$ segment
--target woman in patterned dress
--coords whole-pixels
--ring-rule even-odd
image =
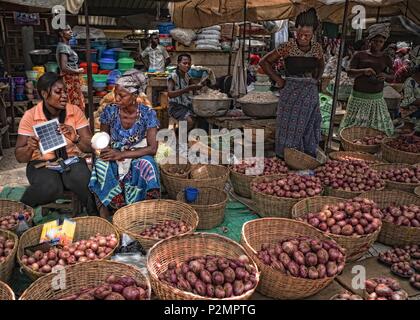
[[[94,166],[89,186],[91,191],[95,194],[101,216],[105,218],[109,217],[110,212],[129,204],[148,199],[155,199],[160,197],[160,186],[159,171],[154,159],[158,146],[156,137],[159,124],[154,110],[141,104],[137,104],[137,97],[142,86],[141,79],[136,72],[128,71],[117,82],[115,90],[115,102],[105,108],[100,117],[101,131],[109,133],[111,137],[111,146],[102,151]]]
[[[324,65],[323,51],[321,45],[314,40],[314,33],[318,26],[318,19],[315,9],[311,8],[297,16],[296,21],[297,35],[296,39],[291,39],[267,55],[262,60],[261,65],[266,74],[273,80],[280,89],[280,97],[277,112],[276,137],[276,155],[284,157],[284,148],[294,148],[315,157],[321,134],[321,115],[319,105],[319,99],[318,82],[323,73]],[[272,67],[282,57],[285,63],[286,79],[282,78]]]
[[[349,127],[357,126],[360,127],[368,127],[376,129],[390,135],[394,134],[394,126],[383,95],[384,85],[384,81],[391,82],[395,79],[392,70],[393,66],[391,58],[383,51],[384,45],[390,34],[389,27],[385,24],[376,24],[371,26],[368,30],[369,49],[364,51],[357,52],[352,59],[348,71],[348,75],[355,78],[355,80],[352,93],[348,101],[345,115],[340,126],[340,130]]]

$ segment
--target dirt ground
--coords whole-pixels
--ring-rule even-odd
[[[26,177],[26,164],[21,164],[16,161],[14,153],[14,148],[4,149],[4,154],[0,161],[0,193],[4,187],[8,186],[9,187],[18,187],[25,186],[29,185],[28,181]]]

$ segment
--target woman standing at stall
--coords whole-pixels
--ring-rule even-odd
[[[85,109],[85,100],[82,92],[81,87],[80,75],[84,72],[83,68],[79,68],[78,65],[79,59],[77,53],[70,47],[69,42],[73,36],[72,28],[68,26],[64,29],[59,30],[59,41],[57,48],[56,54],[57,62],[59,66],[66,85],[69,103],[78,106],[83,112]]]
[[[311,8],[297,16],[295,25],[297,29],[296,39],[291,39],[264,57],[260,64],[265,71],[281,90],[277,113],[276,136],[276,155],[283,157],[284,148],[288,147],[297,149],[315,157],[321,133],[321,115],[319,107],[318,81],[323,74],[324,62],[322,47],[313,37],[319,23],[315,9]],[[272,66],[283,57],[285,63],[286,79],[277,74]]]
[[[385,101],[383,96],[384,82],[392,82],[395,76],[391,74],[393,65],[392,61],[388,55],[383,52],[384,45],[390,34],[389,27],[385,24],[374,24],[368,30],[369,50],[357,52],[351,60],[350,67],[348,71],[348,75],[355,78],[353,90],[348,102],[345,116],[341,123],[340,130],[345,128],[354,126],[375,128],[391,136],[395,130]]]
[[[137,102],[138,95],[144,84],[142,78],[138,72],[128,71],[118,80],[115,90],[115,103],[112,103],[105,108],[100,117],[101,131],[106,132],[111,136],[111,145],[106,149],[101,151],[100,157],[95,162],[89,186],[91,190],[96,196],[97,203],[101,217],[107,218],[111,211],[118,209],[126,205],[147,199],[155,199],[160,197],[160,186],[159,171],[154,158],[158,148],[158,144],[156,136],[159,123],[154,110]]]

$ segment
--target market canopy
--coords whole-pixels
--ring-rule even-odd
[[[315,7],[321,20],[326,22],[341,23],[344,12],[344,8],[345,0],[187,0],[179,2],[172,3],[170,7],[171,14],[174,22],[177,27],[196,29],[224,23],[241,22],[245,20],[254,22],[263,21],[289,19],[295,17],[302,9],[310,7]],[[360,4],[365,6],[367,17],[404,15],[418,24],[420,24],[420,6],[418,0],[354,0],[350,2],[350,12],[353,7]],[[246,18],[245,15],[245,2],[246,4]]]

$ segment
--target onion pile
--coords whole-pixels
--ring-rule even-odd
[[[22,211],[24,212],[19,212],[13,213],[9,215],[0,217],[0,229],[10,230],[16,227],[18,223],[18,218],[20,214],[23,214],[26,221],[27,221],[31,218],[31,214],[27,211]]]
[[[254,182],[251,185],[251,190],[254,192],[258,192],[269,195],[278,197],[293,198],[297,199],[311,197],[322,194],[322,188],[320,180],[318,178],[311,176],[301,176],[294,174],[290,174],[283,178],[271,180],[271,182],[269,178],[264,178],[264,180],[258,183]]]
[[[140,236],[148,238],[157,239],[166,239],[170,237],[183,234],[189,232],[192,228],[183,221],[168,220],[162,223],[155,224],[145,229],[140,235]]]
[[[420,167],[413,167],[413,168],[391,169],[379,172],[381,178],[385,180],[394,181],[392,182],[409,183],[420,183]]]
[[[221,299],[240,296],[255,288],[257,284],[257,270],[251,265],[247,256],[241,256],[239,259],[235,260],[218,256],[208,256],[202,257],[193,257],[182,263],[173,262],[169,264],[167,270],[159,275],[159,279],[178,289],[196,294],[204,297]]]
[[[387,222],[395,224],[399,226],[420,227],[420,207],[416,205],[405,205],[401,206],[390,206],[383,210],[383,220]]]
[[[415,273],[415,271],[411,266],[409,262],[400,262],[393,264],[391,267],[391,271],[396,274],[402,277],[408,278],[414,275]]]
[[[381,180],[377,172],[371,169],[365,161],[339,161],[333,160],[327,162],[325,166],[320,167],[315,170],[316,176],[320,178],[323,184],[332,188],[352,192],[363,192],[378,189],[382,189],[385,185],[384,181]]]
[[[385,252],[381,252],[378,257],[379,260],[384,263],[390,265],[401,262],[409,262],[411,257],[409,253],[405,250],[400,248],[394,248],[396,249],[392,249]]]
[[[310,213],[304,217],[297,220],[305,222],[322,231],[337,235],[348,236],[361,236],[373,233],[380,229],[382,223],[381,218],[382,214],[376,203],[371,200],[358,197],[345,202],[341,202],[335,205],[325,205],[319,213]]]
[[[404,250],[409,253],[412,259],[420,259],[420,245],[408,245],[404,247]]]
[[[345,265],[345,255],[341,248],[333,241],[322,241],[313,239],[306,237],[300,237],[281,241],[276,244],[263,244],[258,254],[259,259],[265,264],[272,267],[280,272],[289,276],[315,280],[329,277],[333,277],[341,273]]]
[[[379,278],[369,279],[365,281],[365,287],[368,294],[367,300],[407,300],[407,293],[401,289],[400,284],[395,280],[391,278],[381,277],[383,278]]]
[[[55,247],[44,253],[40,250],[36,251],[33,255],[29,256],[24,255],[20,258],[23,265],[27,266],[36,272],[46,273],[50,273],[53,267],[57,265],[63,266],[105,258],[109,254],[118,246],[118,241],[116,235],[112,234],[108,236],[103,236],[98,234],[94,237],[90,237],[90,239],[78,241],[68,246],[64,246],[60,248]]]
[[[349,292],[345,292],[347,293],[342,293],[335,296],[334,296],[332,300],[363,300],[363,298],[358,295],[353,294]]]
[[[267,158],[261,159],[263,158],[245,160],[240,163],[233,166],[232,169],[235,172],[242,174],[255,175],[253,176],[264,175],[286,174],[289,171],[285,162],[278,158],[274,157],[275,158]],[[263,172],[261,175],[261,170]]]
[[[379,135],[375,136],[366,136],[361,139],[357,139],[353,140],[353,143],[360,145],[368,145],[372,146],[373,145],[377,145],[381,144],[386,137],[385,135]]]
[[[341,161],[362,161],[369,165],[376,164],[380,161],[365,160],[357,157],[346,155],[340,155],[339,157],[338,155],[338,160]]]
[[[91,286],[80,290],[76,293],[57,299],[60,300],[149,300],[149,289],[147,285],[139,282],[129,276],[118,277],[114,275],[110,275],[103,284],[95,287]]]
[[[6,239],[4,236],[0,236],[0,264],[4,262],[9,255],[10,254],[11,254],[15,246],[15,244],[14,240],[10,239]]]
[[[410,263],[410,265],[415,271],[420,272],[420,260],[412,260]]]
[[[415,288],[418,290],[420,290],[420,274],[417,274],[413,275],[410,279],[410,284]]]
[[[406,136],[402,136],[388,142],[387,145],[395,149],[407,152],[414,153],[420,153],[420,139],[417,137],[412,136],[408,137]]]

